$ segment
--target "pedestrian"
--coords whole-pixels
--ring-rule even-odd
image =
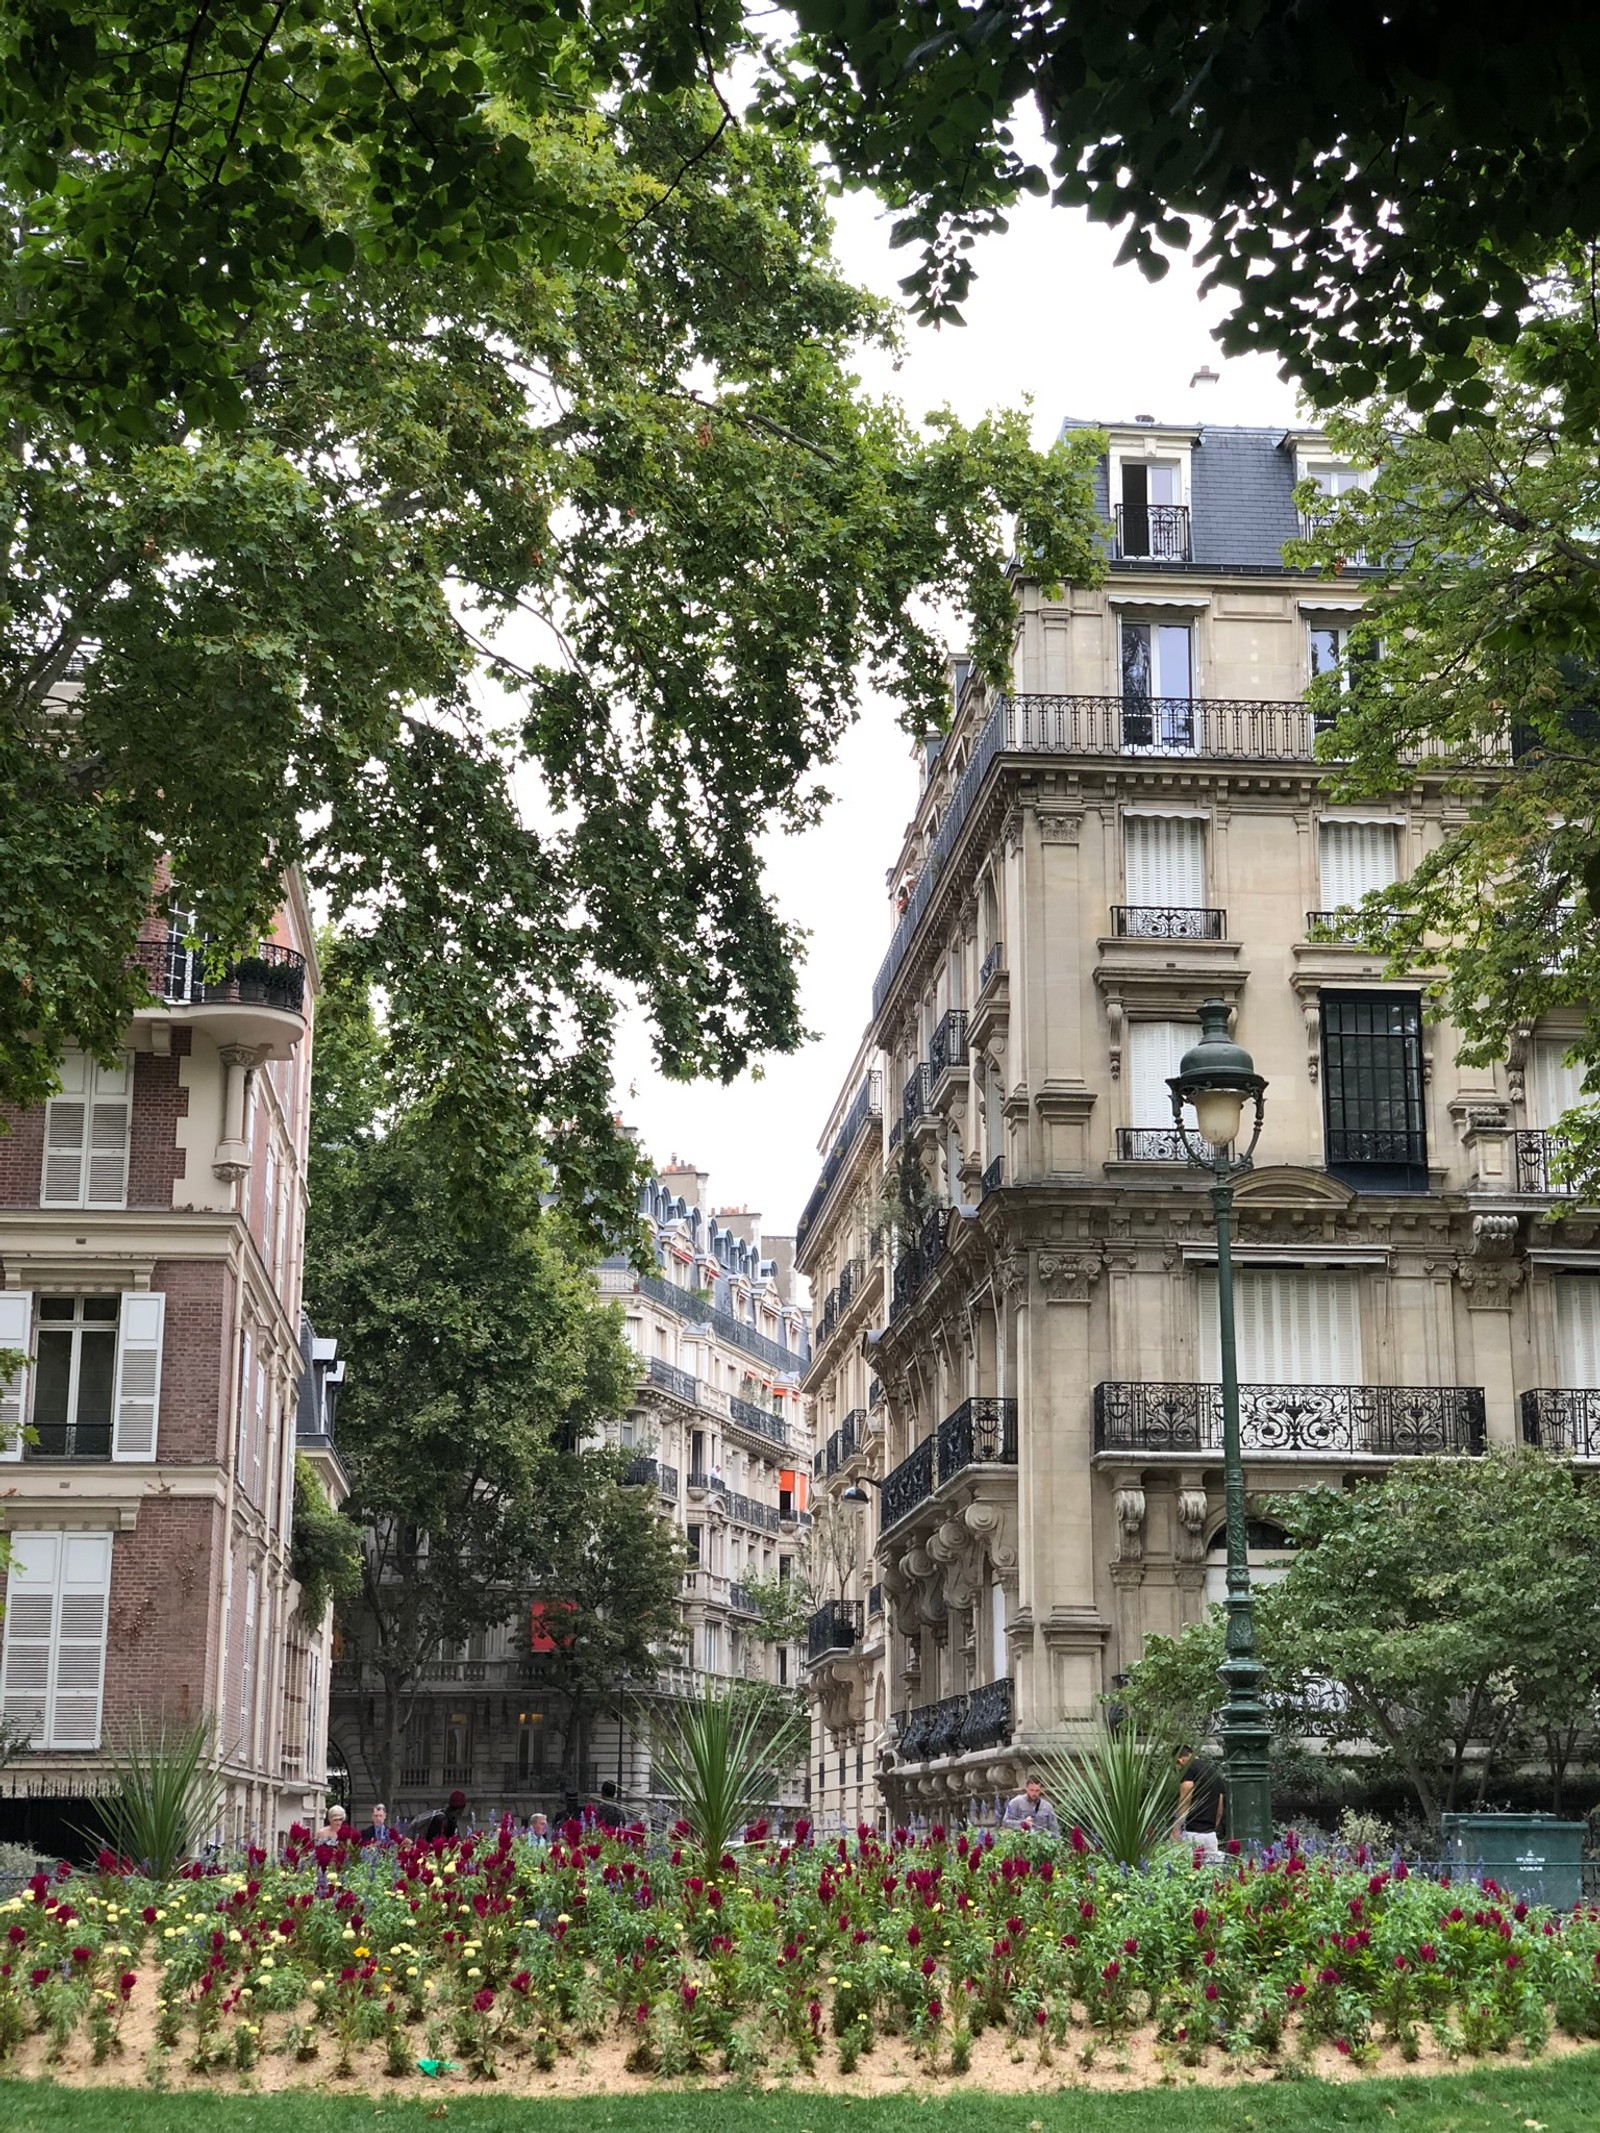
[[[324,1826],[316,1832],[315,1842],[339,1844],[346,1834],[347,1815],[343,1806],[336,1803],[328,1807]]]
[[[363,1842],[381,1845],[395,1841],[395,1833],[388,1821],[385,1803],[380,1801],[373,1806],[371,1823],[362,1833]]]
[[[1003,1827],[1055,1836],[1060,1834],[1059,1822],[1053,1805],[1045,1795],[1040,1780],[1035,1776],[1029,1776],[1023,1789],[1008,1802],[1003,1819]]]
[[[610,1829],[622,1828],[626,1818],[618,1802],[615,1781],[607,1780],[601,1784],[599,1800],[593,1804],[591,1811],[596,1822]]]
[[[550,1840],[548,1819],[543,1812],[534,1812],[529,1818],[526,1835],[529,1842],[537,1846],[547,1846]]]
[[[1219,1855],[1219,1834],[1223,1825],[1226,1803],[1222,1775],[1215,1764],[1197,1755],[1192,1745],[1185,1743],[1175,1751],[1180,1783],[1174,1834],[1175,1841],[1185,1843],[1210,1857]]]

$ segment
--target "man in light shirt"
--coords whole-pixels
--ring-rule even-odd
[[[1059,1822],[1053,1805],[1044,1794],[1038,1777],[1030,1777],[1026,1782],[1024,1790],[1013,1797],[1006,1807],[1003,1822],[1004,1828],[1060,1836]]]

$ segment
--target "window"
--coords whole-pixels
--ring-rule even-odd
[[[704,1647],[704,1666],[706,1672],[715,1674],[721,1671],[722,1661],[722,1641],[720,1624],[706,1624],[703,1631]]]
[[[1121,500],[1118,511],[1118,548],[1123,557],[1175,561],[1188,560],[1188,517],[1182,501],[1182,473],[1177,463],[1154,463],[1142,460],[1125,460],[1120,463]]]
[[[1192,683],[1191,633],[1187,624],[1124,622],[1121,626],[1122,723],[1124,747],[1186,752],[1195,747]]]
[[[1555,1278],[1559,1382],[1565,1388],[1600,1388],[1600,1280],[1592,1276],[1567,1274]]]
[[[118,1296],[77,1297],[42,1296],[37,1299],[38,1324],[32,1418],[38,1441],[29,1451],[36,1457],[107,1460],[111,1455],[119,1306]]]
[[[1321,997],[1326,1158],[1329,1168],[1368,1190],[1426,1190],[1427,1179],[1420,994],[1324,992]]]
[[[247,1762],[253,1761],[255,1752],[254,1723],[258,1631],[257,1626],[258,1581],[256,1571],[252,1569],[246,1575],[243,1612],[239,1723],[240,1755]]]
[[[0,1716],[36,1749],[90,1749],[99,1747],[112,1540],[110,1532],[15,1532],[10,1537],[12,1554],[4,1618],[4,1647],[0,1667]]]
[[[1196,1025],[1192,1022],[1135,1020],[1128,1025],[1127,1061],[1129,1124],[1136,1128],[1174,1127],[1169,1078],[1177,1073],[1182,1056],[1198,1041]]]
[[[1547,1129],[1555,1127],[1564,1113],[1584,1101],[1582,1084],[1586,1069],[1582,1063],[1568,1063],[1566,1055],[1569,1047],[1566,1039],[1539,1038],[1534,1042],[1532,1084],[1537,1123]]]
[[[1250,1519],[1246,1525],[1247,1558],[1252,1588],[1258,1588],[1277,1583],[1286,1576],[1293,1561],[1295,1551],[1287,1533],[1277,1525]],[[1205,1575],[1205,1596],[1208,1604],[1225,1605],[1227,1597],[1227,1533],[1224,1525],[1214,1535],[1209,1547]]]
[[[1368,893],[1388,887],[1398,878],[1396,826],[1391,823],[1350,821],[1323,817],[1319,827],[1319,847],[1321,908],[1327,912],[1354,909]]]
[[[47,1207],[120,1208],[126,1206],[129,1142],[133,1086],[132,1056],[126,1054],[114,1065],[106,1068],[79,1051],[67,1051],[61,1063],[62,1093],[47,1103],[40,1205]]]
[[[689,1524],[685,1530],[687,1561],[691,1567],[699,1567],[702,1561],[703,1527],[698,1524]]]
[[[1266,1268],[1245,1264],[1235,1269],[1235,1312],[1238,1377],[1242,1384],[1275,1386],[1355,1384],[1363,1381],[1358,1276],[1349,1270]],[[1221,1378],[1215,1272],[1207,1268],[1198,1285],[1202,1380],[1213,1383]]]
[[[1129,815],[1124,821],[1125,895],[1128,906],[1151,908],[1198,909],[1206,905],[1204,823],[1195,817]]]

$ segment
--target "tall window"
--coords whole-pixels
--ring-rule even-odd
[[[1538,1038],[1533,1045],[1532,1078],[1533,1105],[1538,1125],[1547,1129],[1556,1126],[1563,1114],[1583,1101],[1584,1065],[1567,1063],[1568,1042],[1564,1039]]]
[[[1120,630],[1123,746],[1177,752],[1191,751],[1195,745],[1191,645],[1191,633],[1187,624],[1124,622]]]
[[[1123,557],[1175,561],[1187,560],[1188,549],[1187,515],[1182,506],[1181,471],[1177,464],[1130,460],[1120,463],[1121,500],[1118,514],[1119,550]]]
[[[1369,1189],[1426,1190],[1427,1174],[1420,994],[1324,992],[1321,997],[1326,1158],[1330,1169]]]
[[[13,1532],[0,1661],[0,1716],[36,1749],[90,1749],[100,1745],[102,1693],[113,1536],[108,1532]]]
[[[1319,825],[1319,847],[1321,908],[1329,912],[1356,908],[1367,894],[1390,886],[1398,877],[1396,828],[1393,824],[1324,818]]]
[[[1138,1128],[1172,1128],[1174,1124],[1168,1079],[1177,1073],[1183,1054],[1197,1041],[1196,1026],[1190,1021],[1132,1021],[1128,1027],[1127,1063],[1129,1124]]]
[[[37,1300],[38,1331],[32,1420],[39,1441],[31,1449],[37,1457],[107,1460],[111,1455],[120,1299],[114,1295],[78,1297],[41,1296]]]
[[[1205,905],[1204,823],[1198,818],[1162,815],[1128,815],[1124,821],[1126,905],[1137,908],[1197,909]]]
[[[1244,1265],[1235,1270],[1235,1314],[1238,1374],[1241,1383],[1266,1386],[1348,1384],[1364,1381],[1357,1274],[1341,1269],[1278,1269]],[[1197,1286],[1203,1380],[1213,1383],[1221,1374],[1214,1272],[1207,1268]]]
[[[1556,1307],[1560,1386],[1570,1388],[1600,1388],[1600,1279],[1589,1275],[1558,1275],[1554,1283]]]
[[[67,1051],[61,1061],[62,1093],[47,1103],[40,1205],[47,1207],[121,1208],[126,1205],[133,1080],[132,1056],[125,1054],[114,1066],[104,1066],[78,1051]]]

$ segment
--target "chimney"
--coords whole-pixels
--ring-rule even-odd
[[[761,1214],[742,1207],[737,1209],[726,1209],[719,1211],[717,1218],[721,1227],[743,1242],[751,1246],[760,1255],[764,1254],[761,1239]]]
[[[707,1199],[709,1183],[709,1173],[699,1171],[690,1163],[674,1155],[668,1165],[663,1167],[658,1174],[661,1182],[671,1193],[692,1205],[704,1205]]]

